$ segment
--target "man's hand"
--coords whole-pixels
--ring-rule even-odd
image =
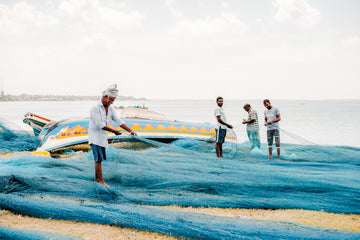
[[[243,119],[242,124],[246,124],[247,123],[245,119]]]
[[[233,126],[229,124],[228,123],[228,127],[231,129],[233,129]]]
[[[137,136],[136,132],[135,132],[124,123],[124,125],[123,123],[120,127],[124,129],[128,132],[129,132],[129,134],[133,136]]]
[[[115,135],[120,135],[123,134],[119,131],[114,129],[113,132]]]

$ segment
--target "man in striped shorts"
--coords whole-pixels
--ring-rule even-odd
[[[279,121],[281,120],[279,108],[273,107],[268,99],[263,99],[263,103],[266,109],[264,113],[265,119],[265,126],[267,126],[267,139],[269,150],[269,159],[272,159],[272,150],[273,140],[275,137],[275,144],[277,148],[277,160],[280,160],[280,132]]]

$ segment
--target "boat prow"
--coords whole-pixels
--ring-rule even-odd
[[[52,120],[45,118],[33,113],[29,112],[25,114],[23,121],[26,125],[27,124],[32,127],[35,136],[39,136],[39,135],[46,124],[48,124],[52,122]]]

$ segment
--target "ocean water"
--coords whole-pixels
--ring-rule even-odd
[[[280,125],[283,130],[281,133],[281,142],[286,143],[327,145],[360,147],[360,100],[339,100],[317,101],[295,100],[273,100],[272,105],[279,108],[282,118]],[[30,112],[55,120],[59,120],[74,117],[88,117],[91,106],[95,104],[95,101],[66,101],[60,102],[46,101],[44,102],[0,102],[0,117],[4,119],[14,128],[18,128],[30,130],[22,121],[25,113]],[[179,121],[196,122],[206,122],[215,124],[215,118],[213,114],[216,105],[215,100],[155,100],[133,101],[126,101],[116,100],[113,106],[122,106],[145,105],[151,110],[165,114],[171,118]],[[242,107],[245,103],[251,104],[258,113],[260,126],[260,134],[262,142],[266,142],[266,128],[263,124],[264,120],[264,107],[261,100],[224,100],[224,109],[229,123],[233,125],[238,137],[240,143],[247,141],[246,129],[245,125],[241,124],[243,118],[247,118],[247,114]]]

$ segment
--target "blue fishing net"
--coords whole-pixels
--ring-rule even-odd
[[[94,160],[91,152],[84,153],[72,152],[70,159],[56,159],[48,157],[36,157],[29,153],[1,159],[0,164],[0,208],[36,217],[100,223],[157,232],[181,238],[194,239],[354,239],[360,239],[360,234],[356,232],[337,231],[284,222],[268,221],[259,221],[237,218],[228,218],[195,213],[185,213],[180,211],[159,209],[153,206],[170,205],[201,207],[247,208],[270,209],[304,209],[337,213],[351,213],[360,214],[360,148],[288,144],[282,144],[282,161],[271,161],[267,159],[267,147],[264,143],[261,149],[250,150],[249,143],[238,144],[224,143],[224,159],[215,158],[214,144],[195,140],[181,140],[166,144],[135,137],[135,139],[144,143],[147,147],[140,149],[107,147],[107,160],[103,162],[103,176],[110,189],[94,182]]]
[[[176,237],[188,239],[330,239],[360,239],[360,234],[355,232],[327,230],[315,227],[311,227],[299,224],[273,221],[262,221],[237,218],[212,216],[205,214],[181,212],[181,211],[159,209],[147,206],[141,206],[126,204],[114,204],[75,202],[44,199],[36,199],[23,197],[12,195],[0,195],[0,207],[5,208],[12,211],[43,218],[60,219],[105,224],[161,233]]]
[[[46,240],[50,239],[55,240],[79,240],[83,239],[83,238],[71,236],[63,234],[58,234],[47,232],[42,231],[26,230],[17,229],[8,227],[0,226],[0,239],[3,240],[10,240],[8,239],[15,240]]]
[[[0,118],[0,154],[3,153],[15,152],[20,151],[31,151],[37,149],[38,145],[39,145],[40,141],[37,137],[29,134],[24,131],[15,131],[8,126],[5,121],[5,120]]]

